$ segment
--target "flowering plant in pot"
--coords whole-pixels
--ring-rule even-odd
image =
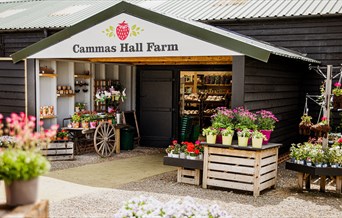
[[[337,82],[333,85],[336,87],[332,90],[333,96],[334,94],[333,99],[333,107],[336,109],[342,108],[342,94],[341,83]]]
[[[96,128],[98,119],[99,119],[99,115],[96,115],[98,114],[94,111],[90,112],[89,116],[90,120],[89,125],[91,129],[92,129]]]
[[[198,159],[198,155],[200,154],[200,151],[198,147],[196,147],[194,143],[190,142],[189,143],[188,141],[186,150],[187,158],[188,159],[194,160]]]
[[[238,145],[241,146],[246,147],[248,144],[248,139],[250,138],[251,134],[251,133],[250,129],[245,128],[243,129],[242,130],[237,132],[238,138]]]
[[[228,109],[225,107],[220,107],[216,108],[216,113],[213,115],[211,117],[212,126],[220,131],[228,127],[234,128],[234,122],[233,124],[234,118],[234,113],[232,110]],[[220,133],[219,133],[216,139],[217,144],[222,142],[222,138]]]
[[[316,137],[321,137],[325,138],[327,135],[327,134],[331,129],[331,127],[329,126],[327,117],[323,116],[321,119],[321,122],[318,123],[312,126],[311,126],[310,130],[312,130],[315,134]]]
[[[170,145],[165,149],[167,150],[165,150],[168,155],[168,157],[170,157],[179,158],[180,152],[180,146],[181,148],[180,144],[178,144],[177,140],[173,140],[171,145]]]
[[[257,121],[256,119],[257,127],[257,128],[260,132],[266,136],[263,140],[262,143],[262,144],[266,144],[269,142],[271,135],[271,134],[275,127],[275,123],[279,121],[271,111],[263,110],[261,110],[256,112],[257,116]]]
[[[72,116],[71,118],[72,122],[72,127],[74,128],[78,128],[80,127],[81,117],[80,113],[75,112]]]
[[[312,125],[313,125],[311,121],[312,117],[310,116],[307,115],[309,114],[305,114],[301,117],[301,121],[299,125],[299,134],[304,135],[310,135],[310,129]]]
[[[222,144],[225,145],[231,145],[232,143],[232,139],[234,134],[234,130],[233,128],[229,126],[229,127],[226,128],[221,130],[222,140]]]
[[[253,130],[257,128],[256,121],[256,114],[251,112],[243,107],[240,107],[233,109],[236,125],[235,123],[235,129],[238,131],[245,129],[248,129]]]
[[[206,136],[206,139],[207,143],[215,144],[216,143],[216,139],[217,135],[219,132],[216,128],[212,127],[207,127],[209,128],[203,128],[202,133],[203,136]]]
[[[201,145],[199,140],[196,140],[195,143],[195,151],[198,150],[199,152],[198,159],[203,159],[204,149],[203,145]]]
[[[257,148],[261,148],[263,143],[263,140],[267,140],[267,138],[263,133],[258,131],[259,130],[256,130],[251,134],[252,138],[252,147]]]
[[[36,118],[31,116],[27,117],[24,113],[17,114],[13,113],[11,116],[6,118],[6,129],[0,133],[5,133],[12,137],[13,140],[7,146],[7,148],[0,152],[0,180],[4,180],[5,184],[6,198],[7,205],[16,205],[29,204],[35,202],[37,198],[38,177],[46,172],[50,169],[50,165],[47,159],[41,154],[39,149],[48,145],[51,138],[55,136],[59,125],[53,125],[50,129],[44,130],[42,126],[43,122],[39,123],[40,127],[40,131],[36,133],[35,128]],[[2,117],[0,114],[0,121]],[[3,127],[1,123],[1,129]]]

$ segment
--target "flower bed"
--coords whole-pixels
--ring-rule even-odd
[[[218,205],[204,205],[197,202],[192,198],[188,196],[183,199],[179,199],[171,200],[165,203],[158,200],[152,197],[141,196],[132,199],[124,203],[123,207],[113,216],[117,218],[126,217],[172,217],[176,218],[181,217],[208,217],[212,218],[225,217],[230,217],[227,212],[220,209]]]

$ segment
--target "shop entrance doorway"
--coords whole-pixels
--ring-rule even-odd
[[[174,79],[172,70],[140,70],[139,75],[140,84],[139,91],[139,99],[138,103],[139,113],[141,140],[140,144],[144,146],[163,147],[168,144],[169,144],[172,139],[173,127],[173,118],[175,109],[173,107],[173,97],[174,99],[173,85]]]

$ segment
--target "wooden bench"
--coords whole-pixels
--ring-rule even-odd
[[[177,168],[177,182],[185,183],[195,185],[200,185],[201,183],[201,173],[203,169],[203,160],[192,160],[180,158],[164,157],[164,165],[176,166]]]
[[[311,190],[311,180],[313,176],[319,176],[320,178],[320,191],[325,193],[326,179],[327,176],[336,177],[336,192],[341,195],[342,183],[342,168],[321,167],[309,166],[293,163],[288,161],[286,164],[285,168],[291,170],[295,171],[297,172],[298,186],[300,192],[302,192],[304,188],[304,182],[305,184],[305,189],[309,191]]]

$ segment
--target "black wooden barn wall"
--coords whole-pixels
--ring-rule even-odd
[[[0,59],[0,113],[7,117],[10,113],[15,112],[25,112],[25,85],[24,62],[20,62],[14,65],[11,60],[5,61]]]
[[[264,41],[300,52],[308,55],[308,57],[321,61],[323,65],[329,64],[338,65],[342,63],[342,15],[338,16],[330,16],[310,18],[283,18],[259,19],[238,21],[234,20],[230,21],[212,22],[209,24],[221,27]]]
[[[25,71],[24,62],[20,62],[15,64],[10,60],[4,60],[0,62],[0,112],[6,116],[8,116],[12,112],[25,112]],[[50,35],[56,31],[49,32],[44,30],[34,31],[13,32],[15,31],[0,32],[0,57],[8,57],[15,52],[20,50]],[[30,85],[29,88],[33,88]]]
[[[225,28],[264,41],[300,52],[311,58],[321,61],[323,66],[329,65],[340,66],[342,63],[342,16],[326,16],[306,18],[275,18],[269,19],[239,20],[212,22],[208,22],[213,25]],[[314,95],[320,94],[319,88],[324,79],[313,71],[306,71],[302,81],[300,107],[303,111],[306,93]],[[320,108],[316,104],[309,100],[309,115],[314,116],[314,122],[318,121],[317,120]],[[342,123],[339,112],[334,111],[331,115],[333,119],[331,120],[334,128]]]
[[[276,126],[275,130],[272,134],[272,142],[280,142],[287,146],[296,141],[298,125],[302,114],[301,99],[302,83],[304,75],[307,70],[305,62],[290,59],[272,55],[268,63],[261,62],[251,58],[246,58],[245,73],[245,88],[244,103],[247,108],[253,111],[263,109],[272,111],[280,121]]]

